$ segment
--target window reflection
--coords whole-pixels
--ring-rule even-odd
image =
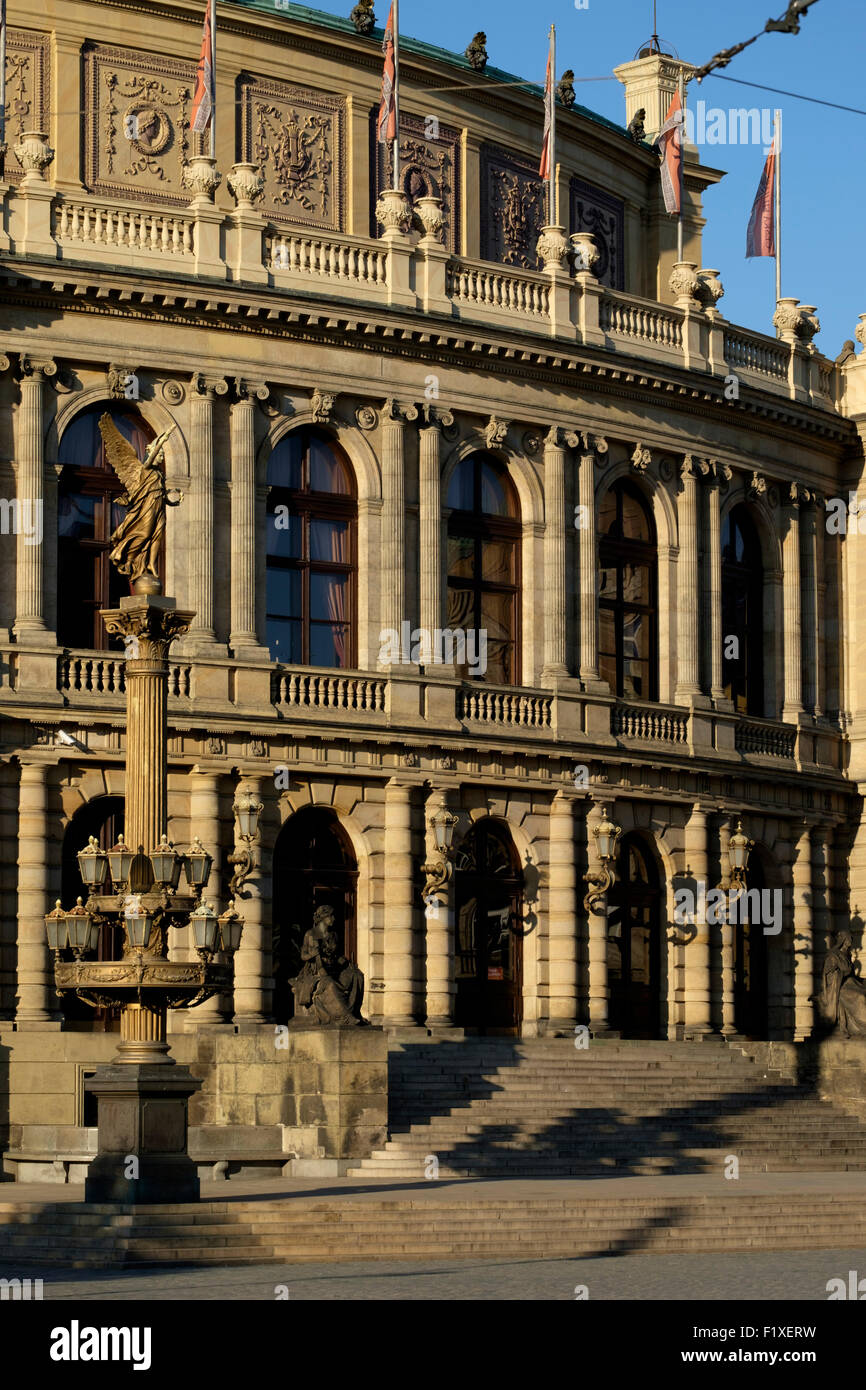
[[[657,673],[656,554],[654,524],[642,496],[629,481],[615,483],[602,500],[599,509],[599,671],[619,698],[649,700],[657,698]]]

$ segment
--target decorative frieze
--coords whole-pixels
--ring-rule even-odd
[[[258,207],[271,220],[338,231],[344,228],[345,147],[345,98],[275,80],[242,76],[238,86],[241,118],[241,161],[258,167],[264,182]]]

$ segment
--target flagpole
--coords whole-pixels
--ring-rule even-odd
[[[684,254],[683,241],[684,172],[685,136],[685,88],[683,72],[680,68],[678,84],[679,95],[681,110],[681,122],[678,135],[680,143],[679,178],[679,210],[677,230],[677,258],[681,263]]]
[[[209,0],[210,7],[211,51],[212,108],[209,126],[209,154],[212,159],[216,157],[215,125],[216,115],[216,0]]]
[[[555,26],[551,24],[550,33],[550,92],[549,96],[550,108],[549,195],[549,209],[550,223],[553,227],[558,225],[558,215],[556,177],[556,141],[555,118],[555,91],[556,45]]]
[[[775,166],[774,189],[774,226],[776,303],[781,299],[781,137],[782,115],[781,109],[776,109],[774,116]]]
[[[400,187],[399,149],[399,0],[393,0],[393,19],[394,25],[393,36],[394,58],[394,107],[395,135],[393,145],[393,188],[398,191]]]
[[[0,0],[0,175],[5,171],[6,109],[6,0]]]

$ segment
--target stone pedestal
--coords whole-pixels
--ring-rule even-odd
[[[187,1153],[189,1099],[202,1085],[186,1068],[168,1064],[124,1063],[103,1065],[85,1083],[85,1089],[98,1097],[98,1152],[89,1167],[85,1187],[86,1202],[155,1203],[198,1201],[200,1193],[196,1166]]]

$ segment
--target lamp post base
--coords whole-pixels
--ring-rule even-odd
[[[200,1194],[196,1165],[188,1155],[188,1101],[202,1084],[184,1066],[123,1062],[102,1066],[85,1083],[86,1090],[98,1098],[98,1150],[88,1169],[85,1187],[85,1201],[100,1203],[148,1204],[198,1201]]]

